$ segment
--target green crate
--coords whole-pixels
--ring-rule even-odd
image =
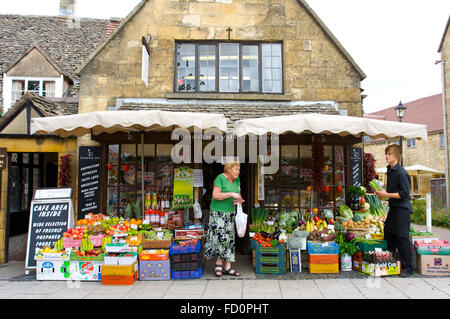
[[[376,247],[377,248],[381,248],[382,250],[386,250],[387,248],[387,242],[384,240],[377,240],[378,243],[376,244],[370,244],[363,242],[358,242],[357,245],[361,252],[363,253],[369,251],[374,251]]]
[[[273,247],[263,247],[258,244],[255,245],[256,259],[256,274],[271,274],[284,275],[286,268],[286,252],[284,244]]]

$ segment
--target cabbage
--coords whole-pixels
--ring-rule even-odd
[[[345,205],[341,205],[339,208],[339,213],[341,217],[347,218],[351,219],[353,216],[352,210],[347,206]]]

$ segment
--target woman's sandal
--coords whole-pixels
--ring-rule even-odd
[[[230,269],[227,270],[223,269],[223,274],[225,275],[236,276],[240,276],[241,274],[234,269],[233,270],[230,266]]]
[[[215,276],[220,277],[222,276],[224,270],[223,269],[223,264],[215,264],[215,270],[214,268]]]

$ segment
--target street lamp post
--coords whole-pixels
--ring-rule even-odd
[[[395,107],[395,112],[399,122],[402,122],[402,120],[405,114],[407,107],[403,105],[401,101],[400,101],[398,106]],[[399,145],[403,153],[402,141],[402,137],[400,135]],[[402,167],[403,165],[403,155],[401,161]]]

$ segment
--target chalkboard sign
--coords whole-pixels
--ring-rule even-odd
[[[78,193],[78,218],[84,218],[85,214],[92,213],[96,214],[100,213],[100,204],[99,206],[100,194],[100,147],[92,146],[81,146],[79,150],[79,177],[78,186],[79,184]]]
[[[360,148],[351,148],[350,151],[350,185],[355,186],[361,186],[362,184],[362,149]]]
[[[36,199],[34,196],[30,206],[30,216],[25,269],[36,268],[36,262],[34,258],[36,248],[41,248],[45,246],[53,247],[55,242],[59,240],[67,230],[69,228],[73,227],[73,206],[71,198]],[[53,193],[59,189],[50,189]],[[60,189],[64,191],[68,189]],[[68,192],[61,192],[66,194]]]

